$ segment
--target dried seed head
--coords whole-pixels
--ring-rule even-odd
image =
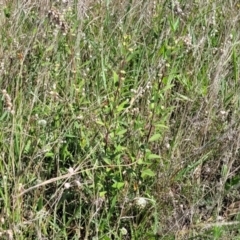
[[[52,23],[52,24],[56,26],[56,28],[60,28],[65,35],[69,30],[69,27],[65,20],[64,21],[64,17],[63,14],[56,9],[53,9],[53,8],[48,11],[48,17]]]
[[[128,232],[126,228],[122,227],[120,230],[121,234],[125,236],[125,234],[126,236]]]
[[[47,123],[47,121],[43,119],[42,119],[38,121],[38,125],[45,127]]]
[[[135,202],[138,207],[142,209],[146,207],[147,203],[147,202],[146,198],[141,197],[137,197],[136,199],[135,197]]]
[[[69,183],[65,183],[64,186],[65,189],[69,189],[71,186],[71,184]]]

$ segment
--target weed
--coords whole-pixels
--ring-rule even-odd
[[[239,233],[239,83],[239,5],[228,1],[193,1],[188,3],[184,1],[88,1],[31,1],[15,2],[3,1],[0,5],[1,42],[0,51],[0,147],[0,236],[4,239],[188,239],[239,239]]]

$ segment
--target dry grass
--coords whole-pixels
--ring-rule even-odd
[[[188,239],[239,239],[239,233],[239,131],[239,4],[232,1],[195,1],[187,3],[183,1],[89,1],[24,1],[18,2],[0,1],[0,39],[0,88],[1,92],[0,113],[0,234],[3,239]]]

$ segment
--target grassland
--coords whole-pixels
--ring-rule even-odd
[[[162,239],[239,239],[240,187],[240,132],[239,128],[240,82],[239,76],[240,8],[238,1],[215,0],[175,1],[166,0],[146,1],[142,0],[102,1],[30,1],[0,1],[0,197],[0,239],[20,240],[33,239],[103,239],[141,239],[145,240]]]

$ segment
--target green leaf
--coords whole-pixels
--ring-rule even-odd
[[[156,124],[155,126],[159,128],[165,129],[169,129],[169,127],[163,124]]]
[[[41,195],[40,197],[37,204],[37,211],[38,211],[42,210],[43,206],[43,199]]]
[[[138,158],[137,164],[140,164],[138,165],[144,164],[143,159],[141,157],[139,160]]]
[[[53,43],[51,46],[46,49],[46,52],[52,51],[54,49],[55,45]]]
[[[115,134],[118,136],[124,135],[127,131],[128,130],[124,129],[119,131]]]
[[[118,113],[121,112],[121,111],[126,109],[126,104],[128,103],[127,99],[126,101],[124,101],[119,105],[118,105],[116,110]]]
[[[105,125],[101,120],[97,120],[96,123],[102,126],[106,126]]]
[[[101,197],[104,197],[106,195],[107,191],[103,191],[99,193],[100,198]]]
[[[109,165],[113,164],[112,163],[111,160],[107,158],[103,158],[104,162]]]
[[[10,8],[6,7],[7,8],[4,8],[3,12],[4,10],[4,14],[6,18],[10,18],[11,14],[10,12]]]
[[[24,150],[24,153],[27,154],[29,153],[31,145],[31,141],[29,140],[28,140]]]
[[[45,157],[54,157],[55,154],[52,152],[47,152],[45,155]]]
[[[150,176],[148,177],[154,177],[155,175],[155,174],[152,170],[148,169],[146,169],[142,171],[141,176],[142,178]]]
[[[154,134],[149,140],[149,142],[152,142],[158,140],[161,136],[161,134]]]
[[[161,157],[159,155],[153,154],[151,154],[147,156],[147,159],[160,159]]]
[[[102,236],[104,237],[100,239],[107,240],[112,240],[108,237],[106,236]],[[94,238],[94,240],[95,240],[95,239]]]
[[[0,121],[4,120],[4,118],[9,114],[6,110],[1,117],[0,120]]]
[[[114,71],[113,72],[113,77],[114,83],[118,82],[119,78],[118,74]]]
[[[126,183],[122,182],[117,182],[113,184],[112,187],[117,189],[121,189],[124,185]]]

